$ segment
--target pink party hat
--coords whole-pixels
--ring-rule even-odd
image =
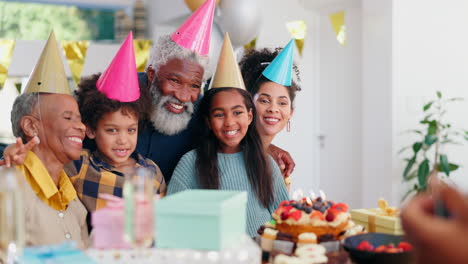
[[[98,90],[104,94],[110,99],[116,100],[122,102],[129,102],[136,101],[140,96],[140,92],[137,74],[132,32],[130,32],[112,61],[103,74],[102,73],[96,84]]]
[[[184,22],[182,26],[171,35],[171,39],[180,46],[195,52],[201,55],[207,56],[209,52],[210,41],[215,7],[215,0],[206,0],[206,2],[190,16],[188,20]]]

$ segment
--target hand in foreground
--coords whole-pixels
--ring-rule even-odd
[[[25,144],[23,144],[22,139],[18,137],[16,140],[16,143],[10,145],[6,147],[3,154],[4,158],[4,159],[0,161],[0,166],[4,165],[8,168],[12,166],[18,165],[22,165],[24,162],[27,152],[30,150],[39,143],[39,139],[36,135],[35,137]]]
[[[281,171],[284,178],[286,178],[290,176],[293,171],[295,167],[295,163],[290,154],[286,151],[272,144],[268,147],[268,152],[274,159],[278,165]]]
[[[434,214],[434,206],[435,202],[432,196],[426,194],[422,194],[415,197],[409,202],[402,211],[401,217],[403,226],[407,237],[414,247],[417,263],[424,263],[428,264],[435,263],[468,263],[468,246],[465,241],[468,236],[468,201],[462,194],[452,187],[446,186],[439,186],[439,191],[438,195],[447,208],[451,215],[450,219],[439,217]]]

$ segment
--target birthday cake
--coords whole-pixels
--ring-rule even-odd
[[[304,233],[313,233],[319,238],[326,235],[332,239],[337,239],[345,233],[346,228],[350,226],[350,215],[348,211],[348,205],[344,203],[335,203],[331,201],[324,200],[320,197],[313,200],[308,197],[306,197],[299,200],[283,201],[277,209],[272,215],[275,222],[274,229],[278,230],[279,232],[291,234],[293,238],[293,241],[297,243],[299,240],[299,236]]]

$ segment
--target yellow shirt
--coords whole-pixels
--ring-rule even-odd
[[[76,198],[77,194],[69,178],[62,169],[58,185],[58,189],[47,170],[40,159],[32,151],[28,151],[23,165],[17,166],[17,169],[23,173],[25,178],[38,198],[55,210],[65,210],[70,202]]]

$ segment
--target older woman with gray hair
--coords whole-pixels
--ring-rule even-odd
[[[82,150],[82,142],[85,136],[85,125],[81,122],[81,118],[76,100],[72,97],[55,37],[52,32],[22,94],[16,98],[12,108],[11,115],[12,130],[15,136],[19,138],[16,145],[20,151],[27,154],[21,155],[24,160],[15,166],[24,176],[26,183],[23,190],[24,198],[26,245],[38,245],[57,244],[69,240],[74,240],[79,248],[86,248],[88,239],[88,233],[86,221],[87,210],[78,198],[75,190],[64,169],[64,165],[79,158]],[[28,142],[26,150],[21,141]]]
[[[65,164],[79,158],[82,148],[82,143],[85,133],[85,127],[81,120],[76,101],[71,95],[65,94],[41,93],[24,93],[16,98],[11,114],[12,129],[15,136],[21,138],[23,142],[29,141],[27,148],[31,149],[27,153],[23,164],[15,166],[24,176],[27,183],[24,187],[26,230],[26,244],[31,245],[57,244],[67,240],[74,240],[79,248],[86,248],[88,239],[88,232],[86,222],[87,211],[78,198],[75,190],[64,170]]]

